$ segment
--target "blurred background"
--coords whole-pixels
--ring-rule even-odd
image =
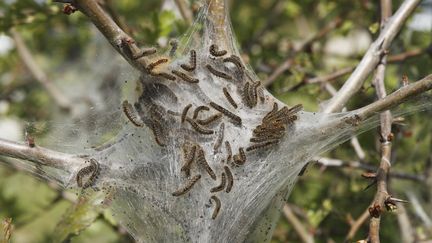
[[[105,97],[121,97],[122,90],[114,92],[115,80],[123,78],[120,73],[130,72],[85,16],[78,12],[66,15],[62,5],[43,0],[2,0],[0,4],[0,138],[16,141],[23,141],[32,134],[41,136],[61,127],[62,121],[83,121],[89,113],[84,107],[103,101]],[[379,1],[363,0],[356,1],[264,0],[231,1],[229,3],[232,22],[243,57],[254,69],[272,94],[289,105],[302,103],[307,111],[318,111],[320,102],[327,100],[341,86],[379,32],[380,9]],[[350,242],[367,238],[368,226],[367,210],[376,192],[376,186],[366,189],[372,181],[362,178],[362,172],[376,171],[380,157],[380,146],[378,128],[357,137],[310,163],[296,185],[283,211],[271,242],[314,242]],[[22,167],[0,156],[0,218],[3,222],[0,241],[11,231],[11,242],[49,242],[56,239],[56,232],[74,209],[86,218],[70,230],[69,235],[81,234],[71,238],[71,242],[134,242],[131,238],[105,210],[94,210],[80,206],[75,192],[63,191],[54,183],[25,174]],[[396,210],[385,213],[381,222],[381,242],[432,242],[432,111],[424,111],[405,118],[397,118],[392,129],[394,134],[391,175],[389,184],[392,195],[410,201]],[[199,1],[165,0],[128,1],[100,0],[108,12],[131,33],[138,42],[163,48],[167,47],[169,40],[178,37],[186,31],[190,23],[184,19],[176,4],[182,3],[195,15]],[[388,94],[401,86],[404,74],[411,82],[430,74],[432,65],[432,1],[424,0],[394,41],[389,53],[385,82]],[[347,105],[348,111],[376,101],[375,91],[370,77],[359,93]],[[72,138],[66,135],[58,140],[71,143]],[[393,13],[402,1],[394,0]]]

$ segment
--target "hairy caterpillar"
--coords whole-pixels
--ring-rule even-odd
[[[240,58],[239,57],[235,55],[231,55],[230,57],[224,58],[223,62],[230,62],[234,64],[237,68],[240,73],[243,74],[244,70],[244,67],[242,63]]]
[[[181,171],[184,171],[187,177],[188,176],[189,178],[190,172],[190,168],[192,164],[193,160],[194,161],[196,149],[196,145],[192,145],[191,147],[186,146],[185,149],[185,161],[181,169]]]
[[[196,131],[200,133],[205,135],[209,135],[214,134],[214,131],[212,130],[206,129],[197,124],[195,121],[187,117],[186,116],[186,121],[190,123],[190,124],[194,129]]]
[[[153,75],[159,76],[164,78],[168,80],[175,81],[176,79],[176,77],[175,76],[165,72],[161,72],[159,73],[150,73]]]
[[[180,71],[176,70],[172,70],[172,73],[184,81],[188,82],[189,83],[198,83],[199,81],[198,79],[191,77],[188,75]]]
[[[221,118],[222,118],[222,114],[218,113],[220,114],[213,115],[207,118],[208,119],[203,119],[197,120],[197,123],[201,125],[207,125]]]
[[[78,171],[76,178],[78,187],[83,187],[81,188],[85,189],[91,186],[94,182],[99,172],[99,164],[94,158],[90,159],[90,165],[83,168]],[[82,181],[83,177],[90,174],[90,176],[87,181],[83,185]]]
[[[280,141],[278,140],[271,140],[273,141],[269,141],[264,143],[257,144],[250,146],[247,148],[246,147],[246,151],[251,151],[256,150],[258,149],[267,147],[278,143]]]
[[[196,119],[198,116],[200,111],[208,111],[210,110],[209,107],[205,106],[199,106],[194,110],[193,119]]]
[[[187,71],[191,72],[195,70],[196,66],[196,52],[195,50],[191,50],[190,53],[190,63],[188,64],[184,64],[180,65],[181,67],[182,68]]]
[[[212,195],[211,198],[215,203],[215,205],[216,203],[215,208],[212,215],[212,219],[215,219],[217,216],[220,210],[221,206],[221,202],[219,198],[214,195]]]
[[[153,121],[152,123],[152,127],[153,133],[155,137],[156,142],[159,146],[164,147],[166,146],[165,141],[164,143],[162,135],[163,133],[163,129],[161,124],[157,121]]]
[[[192,104],[188,104],[187,107],[186,105],[182,112],[181,119],[181,123],[185,123],[184,122],[187,116],[187,114],[189,110],[192,106]]]
[[[216,57],[225,56],[223,55],[227,54],[227,51],[225,50],[217,50],[219,49],[217,45],[216,44],[212,44],[209,49],[210,54]]]
[[[200,147],[198,147],[197,156],[197,161],[200,165],[204,167],[204,168],[213,180],[216,180],[216,175],[208,163],[205,158],[204,150]]]
[[[228,155],[227,158],[227,164],[231,159],[232,155],[232,151],[231,146],[229,142],[230,141],[225,141],[225,144]]]
[[[221,124],[218,131],[218,135],[215,142],[213,149],[215,154],[221,145],[224,137],[224,133],[225,125],[226,124],[222,123]]]
[[[243,165],[246,161],[246,156],[244,152],[244,150],[241,146],[239,149],[239,154],[234,155],[233,158],[235,164],[239,165]]]
[[[185,186],[180,188],[174,192],[173,191],[172,196],[179,196],[184,194],[191,190],[195,183],[200,179],[201,179],[201,175],[196,175],[190,179],[186,184]]]
[[[177,51],[178,45],[178,41],[175,39],[171,39],[169,43],[171,47],[171,49],[169,53],[169,56],[172,57],[174,56],[176,51]]]
[[[226,190],[225,190],[228,194],[231,190],[233,185],[233,181],[234,181],[232,173],[228,166],[224,166],[224,170],[226,175],[227,175],[227,183]]]
[[[126,100],[125,99],[122,103],[122,105],[123,111],[126,116],[131,122],[133,124],[138,127],[143,127],[144,125],[140,118],[138,118],[136,114],[132,105]]]
[[[226,176],[224,172],[223,172],[221,176],[221,181],[220,185],[219,185],[215,187],[211,188],[210,192],[212,193],[224,190],[225,189],[226,181]]]
[[[210,102],[210,106],[222,113],[228,117],[235,122],[234,123],[234,124],[239,125],[243,124],[242,123],[242,121],[240,117],[236,115],[219,105],[213,102]]]
[[[247,106],[251,108],[252,107],[252,103],[251,103],[249,94],[250,84],[249,82],[246,82],[243,87],[243,92],[242,94],[243,100]]]
[[[214,68],[209,64],[207,64],[206,67],[212,74],[221,78],[228,79],[226,80],[231,80],[232,78],[231,76],[221,71],[217,70]]]
[[[238,106],[228,91],[226,87],[224,87],[223,90],[223,92],[229,103],[230,103],[236,110]]]
[[[160,58],[162,59],[158,59],[157,61],[151,63],[147,66],[147,70],[152,71],[155,67],[164,63],[167,63],[169,60],[166,58]]]

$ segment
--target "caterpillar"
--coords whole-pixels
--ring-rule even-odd
[[[136,60],[142,57],[154,54],[158,51],[157,50],[156,48],[150,48],[146,49],[142,49],[137,53],[133,54],[132,57],[135,61]]]
[[[185,186],[180,188],[174,192],[173,191],[172,196],[180,196],[190,191],[197,181],[201,179],[201,175],[196,175],[190,179],[186,184]]]
[[[176,76],[183,80],[184,81],[188,82],[189,83],[198,83],[199,81],[198,79],[191,77],[188,75],[180,71],[176,70],[172,70],[172,73]]]
[[[90,159],[90,165],[83,168],[78,171],[76,178],[78,187],[83,187],[81,188],[85,189],[89,187],[93,184],[99,173],[99,164],[94,158]],[[90,174],[90,176],[87,181],[83,185],[82,181],[83,177]]]
[[[155,137],[156,142],[159,146],[164,147],[166,146],[165,142],[164,142],[162,137],[163,131],[163,129],[160,123],[153,121],[152,123],[152,127],[153,133]]]
[[[199,106],[194,110],[193,119],[196,119],[198,116],[200,111],[209,111],[209,107],[205,106]]]
[[[231,159],[232,155],[232,151],[229,141],[225,141],[225,144],[228,155],[227,157],[227,161],[228,163]]]
[[[186,105],[182,112],[181,119],[181,123],[185,123],[184,122],[187,116],[187,114],[189,110],[192,106],[192,104],[188,104],[187,107]]]
[[[246,156],[244,152],[244,150],[241,146],[241,148],[239,148],[239,154],[234,155],[233,158],[235,164],[239,165],[243,165],[246,161]]]
[[[247,148],[246,147],[246,151],[251,151],[256,150],[258,149],[267,147],[278,143],[280,141],[278,140],[271,140],[273,141],[269,141],[264,143],[257,144],[250,146]]]
[[[199,146],[197,153],[197,161],[200,165],[204,167],[204,168],[213,180],[216,180],[216,175],[210,166],[207,162],[205,158],[204,150],[200,147]]]
[[[252,108],[252,102],[251,104],[249,93],[250,95],[250,83],[248,82],[246,82],[243,87],[243,92],[242,94],[243,100],[248,107]]]
[[[162,77],[168,80],[175,81],[176,79],[176,77],[175,76],[165,72],[162,72],[158,73],[150,73],[153,75]]]
[[[185,154],[185,162],[182,167],[181,170],[182,171],[184,171],[187,177],[188,176],[189,178],[190,172],[190,168],[195,157],[196,149],[196,145],[192,145],[192,147],[186,147]]]
[[[219,105],[213,102],[210,102],[210,106],[222,113],[228,117],[233,121],[234,121],[234,124],[239,125],[243,124],[242,123],[242,121],[240,117],[236,115]]]
[[[196,52],[195,50],[191,50],[190,53],[190,63],[188,64],[184,64],[180,65],[182,69],[183,68],[186,72],[187,71],[191,72],[195,70],[196,66]]]
[[[214,134],[214,131],[212,130],[210,130],[203,128],[199,125],[193,120],[187,117],[186,116],[186,121],[190,123],[190,124],[194,129],[195,130],[200,133],[205,135],[209,135]]]
[[[174,56],[176,51],[177,51],[178,45],[178,41],[175,39],[171,39],[173,40],[170,40],[169,44],[171,47],[171,49],[169,53],[169,56],[172,57]]]
[[[212,219],[214,220],[217,216],[220,210],[221,206],[221,202],[219,198],[214,195],[212,195],[211,198],[215,203],[215,208],[212,214]]]
[[[225,124],[223,123],[222,122],[219,128],[218,135],[215,142],[213,149],[215,154],[221,145],[224,137],[224,134]]]
[[[209,117],[206,119],[197,120],[197,123],[201,125],[207,125],[221,118],[222,118],[222,114],[218,113],[220,114],[213,115]]]
[[[125,99],[122,103],[123,112],[130,121],[133,124],[138,127],[143,127],[144,125],[140,118],[138,118],[136,114],[132,105],[126,100]]]
[[[223,90],[223,92],[226,98],[231,105],[236,109],[238,108],[238,105],[237,104],[232,97],[228,91],[226,87],[224,87]]]
[[[225,50],[217,50],[219,49],[217,45],[216,44],[212,44],[209,49],[210,54],[216,57],[225,56],[223,55],[227,54],[227,51]]]
[[[302,104],[298,104],[294,106],[289,109],[290,114],[295,114],[302,110],[303,109],[303,105]]]
[[[277,134],[268,134],[263,136],[252,138],[251,137],[250,142],[260,143],[261,142],[265,142],[269,140],[280,139],[283,137],[284,133],[279,133]]]
[[[227,180],[226,193],[229,193],[231,191],[233,184],[234,181],[232,173],[228,166],[224,166],[224,170],[227,177]]]
[[[223,59],[223,62],[230,62],[234,64],[237,68],[239,71],[239,72],[243,73],[244,71],[244,67],[242,63],[240,58],[238,56],[232,55],[231,56]]]
[[[158,59],[157,61],[151,63],[147,66],[147,70],[151,71],[152,70],[157,66],[163,64],[163,63],[167,63],[169,60],[166,58],[160,58],[162,59]]]
[[[212,193],[224,190],[225,189],[226,181],[226,176],[224,172],[223,172],[221,176],[221,182],[218,186],[211,188],[210,192]]]
[[[207,64],[206,67],[212,74],[221,78],[228,79],[226,80],[231,80],[232,78],[231,76],[221,71],[217,70],[212,66],[209,64]]]

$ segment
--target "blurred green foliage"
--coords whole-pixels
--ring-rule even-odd
[[[338,16],[343,19],[342,25],[314,43],[310,48],[294,57],[294,65],[274,82],[269,88],[277,97],[288,104],[303,103],[307,111],[319,110],[318,103],[331,97],[321,84],[301,85],[295,91],[281,92],[287,88],[296,86],[305,79],[331,73],[341,68],[356,65],[363,53],[353,53],[339,58],[325,51],[326,43],[333,38],[346,37],[354,31],[362,30],[370,35],[372,39],[378,35],[379,9],[378,1],[363,0],[359,1],[265,0],[249,0],[245,1],[230,1],[231,16],[237,37],[245,57],[255,69],[260,78],[266,79],[277,66],[293,53],[294,47],[322,29]],[[350,228],[349,218],[357,218],[366,210],[375,192],[375,186],[364,192],[369,182],[360,176],[363,171],[347,167],[327,168],[312,164],[299,180],[288,201],[308,231],[314,234],[317,242],[342,242]],[[69,16],[62,14],[61,5],[43,1],[25,0],[13,1],[0,1],[0,33],[8,35],[8,30],[13,27],[19,30],[41,67],[48,72],[53,69],[60,70],[63,62],[80,62],[85,45],[91,41],[93,28],[86,18],[78,12]],[[66,210],[77,206],[61,198],[57,191],[47,186],[46,182],[36,180],[12,168],[0,166],[0,220],[11,216],[15,228],[12,237],[14,242],[46,242],[54,239],[55,233],[68,235],[73,232],[55,232],[55,226],[69,221]],[[6,101],[10,106],[5,115],[28,121],[50,119],[53,103],[42,87],[32,79],[18,58],[16,50],[0,56],[0,101]],[[156,46],[161,38],[170,39],[183,33],[189,27],[170,10],[161,11],[161,0],[127,0],[123,1],[109,1],[131,30],[138,42]],[[432,134],[431,111],[424,111],[407,118],[404,126],[394,124],[394,171],[424,176],[426,170],[430,173]],[[402,62],[388,65],[386,75],[387,92],[393,91],[401,85],[401,77],[404,73],[413,81],[430,73],[432,65],[431,54],[425,51],[420,55]],[[72,238],[72,242],[126,242],[130,238],[118,233],[113,221],[95,213],[85,224],[95,221],[77,237]],[[432,183],[411,181],[392,178],[390,182],[392,194],[405,199],[405,190],[415,191],[422,201],[427,212],[432,212]],[[412,30],[404,28],[392,45],[390,54],[398,54],[410,50],[427,48],[431,43],[431,33]],[[359,136],[360,142],[366,153],[366,164],[376,166],[379,160],[377,129]],[[386,213],[382,220],[381,234],[382,242],[400,242],[400,231],[395,213]],[[299,242],[300,238],[283,216],[271,242]],[[348,105],[349,109],[371,103],[375,98],[370,78],[356,97]],[[350,161],[359,160],[348,142],[324,156]],[[408,211],[413,227],[430,239],[432,229],[426,229],[408,204]],[[367,235],[367,223],[357,233],[354,239],[364,239]],[[337,88],[342,86],[347,74],[331,82]],[[393,1],[394,11],[402,0]],[[82,208],[92,207],[85,203]],[[77,232],[86,227],[79,226]]]

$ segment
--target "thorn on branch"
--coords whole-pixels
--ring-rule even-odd
[[[62,12],[67,15],[71,15],[72,14],[78,10],[74,5],[70,3],[66,3],[63,7]]]

